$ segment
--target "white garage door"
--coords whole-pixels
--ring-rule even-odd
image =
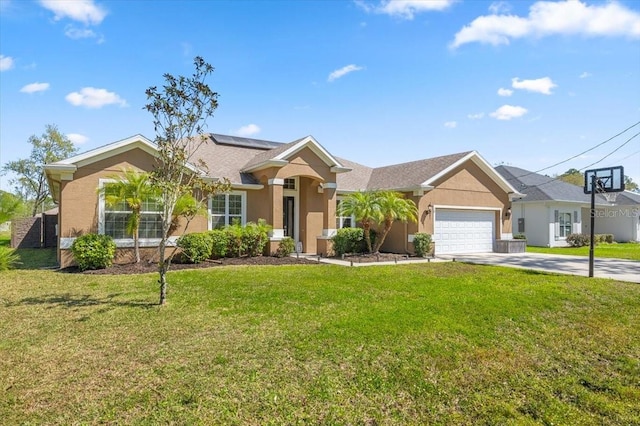
[[[433,238],[435,245],[436,254],[450,254],[492,252],[495,232],[494,219],[495,211],[460,210],[436,209],[435,222],[435,230]]]

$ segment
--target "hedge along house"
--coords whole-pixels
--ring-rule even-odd
[[[331,252],[331,238],[339,227],[356,225],[352,218],[338,218],[336,211],[341,198],[357,190],[394,189],[415,201],[419,211],[419,223],[395,224],[383,247],[384,251],[413,252],[412,239],[416,232],[432,233],[438,254],[491,251],[497,239],[511,238],[510,202],[513,198],[522,196],[475,151],[377,168],[371,168],[335,157],[310,136],[285,144],[275,142],[213,134],[208,134],[194,157],[208,165],[207,178],[214,179],[228,178],[231,184],[230,192],[209,197],[206,217],[196,217],[189,225],[187,232],[199,232],[224,226],[236,220],[243,224],[264,219],[273,227],[268,251],[274,252],[283,237],[292,237],[304,253],[327,254]],[[112,235],[120,248],[133,247],[133,240],[125,232],[127,212],[125,207],[109,207],[96,190],[113,181],[113,177],[127,167],[149,172],[156,164],[156,146],[140,134],[61,161],[47,165],[45,169],[53,198],[59,205],[58,228],[58,259],[62,268],[73,263],[70,247],[77,236],[91,232]],[[148,257],[154,254],[160,234],[160,220],[156,205],[148,202],[141,217],[140,244]],[[118,261],[131,261],[131,250],[119,250]],[[176,232],[176,238],[185,230],[183,225]]]

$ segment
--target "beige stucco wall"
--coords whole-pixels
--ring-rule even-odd
[[[473,162],[469,161],[442,178],[440,182],[436,182],[436,188],[422,196],[419,203],[419,232],[434,234],[434,214],[424,214],[429,205],[436,206],[447,206],[467,208],[496,208],[496,226],[495,235],[496,239],[501,239],[501,232],[511,232],[511,218],[505,217],[504,213],[510,205],[509,195]]]
[[[73,175],[73,180],[62,181],[59,205],[58,226],[60,238],[74,238],[84,234],[98,232],[99,198],[97,191],[101,179],[110,179],[120,174],[123,169],[132,168],[143,171],[149,171],[153,169],[155,161],[151,155],[140,149],[134,149],[124,153],[80,167]],[[199,216],[192,220],[187,229],[190,232],[199,232],[207,229],[207,217]],[[58,257],[61,267],[73,265],[73,258],[69,249],[59,249]],[[129,249],[119,249],[115,262],[128,262],[133,260],[133,251]],[[152,248],[146,248],[141,251],[142,256],[152,256],[156,254],[156,250]],[[180,228],[176,231],[175,236],[183,232],[186,222],[182,219]]]

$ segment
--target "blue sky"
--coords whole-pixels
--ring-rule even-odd
[[[311,134],[334,155],[374,167],[476,149],[491,165],[506,164],[536,171],[575,156],[573,160],[544,170],[549,176],[567,170],[622,165],[635,182],[640,182],[640,135],[640,125],[592,151],[578,155],[640,121],[640,1],[593,2],[491,1],[198,1],[0,0],[0,164],[30,155],[29,136],[42,134],[47,124],[55,124],[84,151],[140,133],[153,140],[152,116],[144,110],[146,87],[163,84],[162,74],[191,75],[194,56],[200,55],[217,69],[207,83],[220,94],[218,111],[208,122],[208,131],[286,142]],[[9,176],[2,176],[0,188],[10,191]]]

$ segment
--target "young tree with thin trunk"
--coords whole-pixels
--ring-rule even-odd
[[[30,158],[8,162],[3,168],[3,172],[13,172],[17,177],[10,181],[15,187],[22,200],[32,204],[32,217],[41,210],[52,204],[44,170],[46,164],[58,161],[70,157],[78,151],[66,135],[60,133],[55,125],[47,125],[45,132],[39,137],[33,134],[28,141],[32,146]]]
[[[213,181],[205,179],[204,164],[197,161],[197,148],[206,142],[203,132],[208,118],[212,116],[218,105],[218,95],[205,82],[207,77],[214,72],[214,68],[200,57],[196,57],[194,61],[195,71],[191,77],[180,76],[176,77],[170,74],[164,74],[165,84],[161,87],[152,86],[146,90],[147,102],[145,107],[154,117],[153,121],[156,134],[155,140],[158,150],[157,164],[151,174],[152,184],[159,190],[162,209],[162,235],[159,245],[159,263],[160,305],[166,304],[167,280],[167,273],[170,266],[173,253],[168,257],[166,251],[173,226],[176,206],[181,198],[188,194],[212,195],[229,189],[228,181]]]

